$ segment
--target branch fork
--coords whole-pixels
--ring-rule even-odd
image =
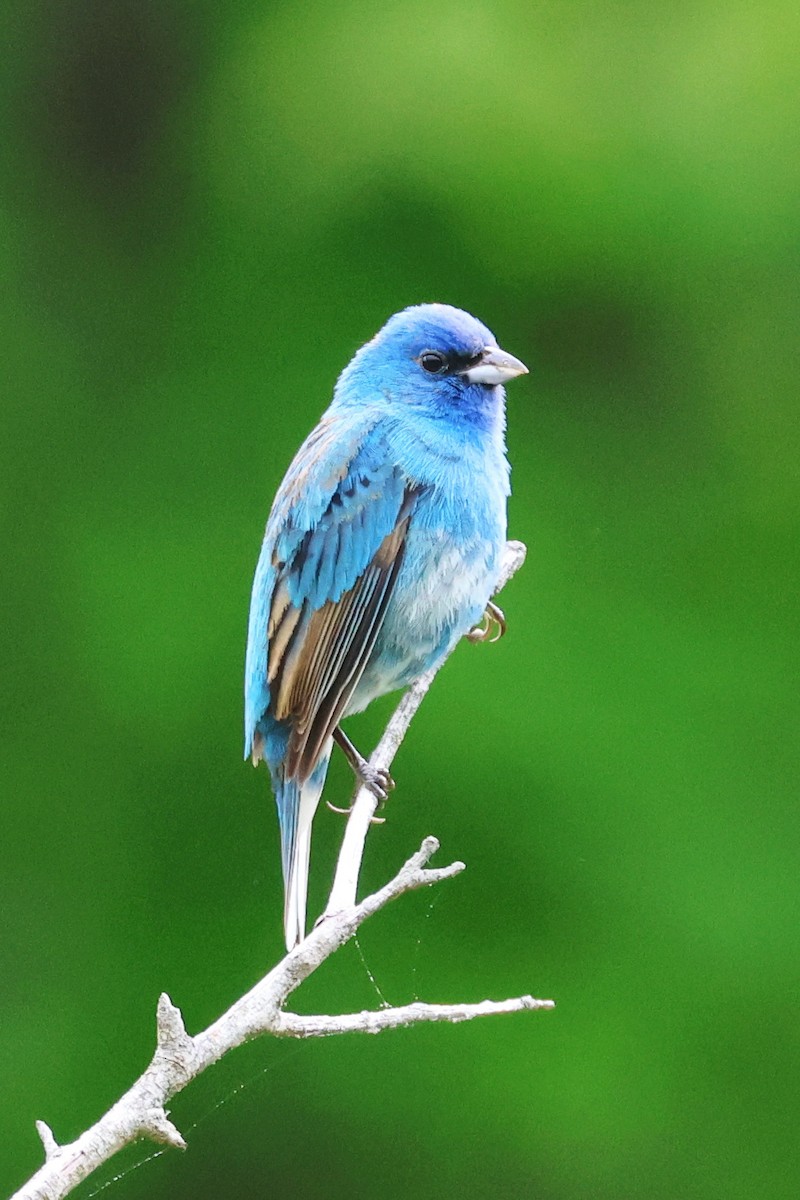
[[[45,1163],[10,1200],[60,1200],[126,1145],[142,1137],[182,1150],[187,1144],[167,1113],[168,1102],[208,1067],[234,1048],[262,1034],[296,1038],[323,1037],[356,1032],[374,1034],[393,1028],[427,1022],[461,1022],[479,1017],[554,1008],[553,1000],[538,1000],[529,995],[504,1000],[440,1005],[421,1003],[350,1014],[301,1016],[284,1010],[289,996],[337,949],[351,939],[363,922],[403,894],[446,881],[466,869],[461,861],[437,868],[428,866],[440,843],[429,836],[385,887],[356,903],[357,886],[367,833],[378,799],[363,785],[355,794],[326,910],[308,936],[206,1030],[190,1037],[179,1010],[165,993],[159,997],[156,1014],[156,1046],[150,1065],[123,1096],[91,1127],[73,1142],[60,1147],[45,1121],[35,1122],[45,1152]],[[429,671],[412,685],[398,705],[370,761],[370,766],[387,771],[437,671]],[[526,548],[520,543],[507,543],[498,591],[523,563]]]

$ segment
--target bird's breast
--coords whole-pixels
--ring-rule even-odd
[[[482,476],[474,474],[431,486],[420,499],[411,520],[403,564],[389,616],[396,625],[395,635],[400,638],[402,629],[408,630],[410,639],[438,643],[449,631],[465,632],[480,615],[496,584],[501,554],[506,536],[506,473],[490,472]]]
[[[358,712],[378,696],[406,686],[441,659],[454,642],[478,622],[496,586],[505,534],[505,498],[499,494],[490,505],[470,503],[466,494],[456,508],[438,503],[434,492],[423,498],[413,516],[405,547],[403,562],[373,653],[348,710]]]

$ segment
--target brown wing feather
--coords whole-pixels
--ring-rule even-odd
[[[353,586],[336,601],[327,601],[313,613],[291,605],[285,583],[279,581],[273,596],[270,618],[268,674],[272,692],[272,710],[276,719],[292,722],[285,766],[287,775],[304,782],[311,774],[327,741],[354,691],[369,659],[401,566],[407,532],[417,492],[410,488],[405,495],[395,527],[383,540],[366,569]]]

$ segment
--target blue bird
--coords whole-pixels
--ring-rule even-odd
[[[395,314],[340,374],[331,404],[292,462],[273,503],[253,583],[245,675],[245,757],[267,762],[277,803],[285,894],[284,930],[289,951],[305,936],[306,902],[312,822],[322,791],[334,740],[341,746],[357,776],[381,799],[393,783],[387,774],[372,770],[341,729],[340,720],[363,709],[375,698],[410,684],[485,616],[504,628],[502,612],[491,604],[505,543],[509,469],[505,448],[505,381],[528,371],[520,361],[499,348],[489,330],[466,312],[444,304],[423,304]]]

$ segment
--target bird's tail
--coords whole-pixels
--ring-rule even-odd
[[[284,884],[284,930],[287,950],[291,950],[305,937],[306,909],[312,824],[322,791],[328,766],[330,751],[328,750],[318,763],[309,779],[302,784],[292,779],[279,782],[275,788],[280,828],[282,861]]]

